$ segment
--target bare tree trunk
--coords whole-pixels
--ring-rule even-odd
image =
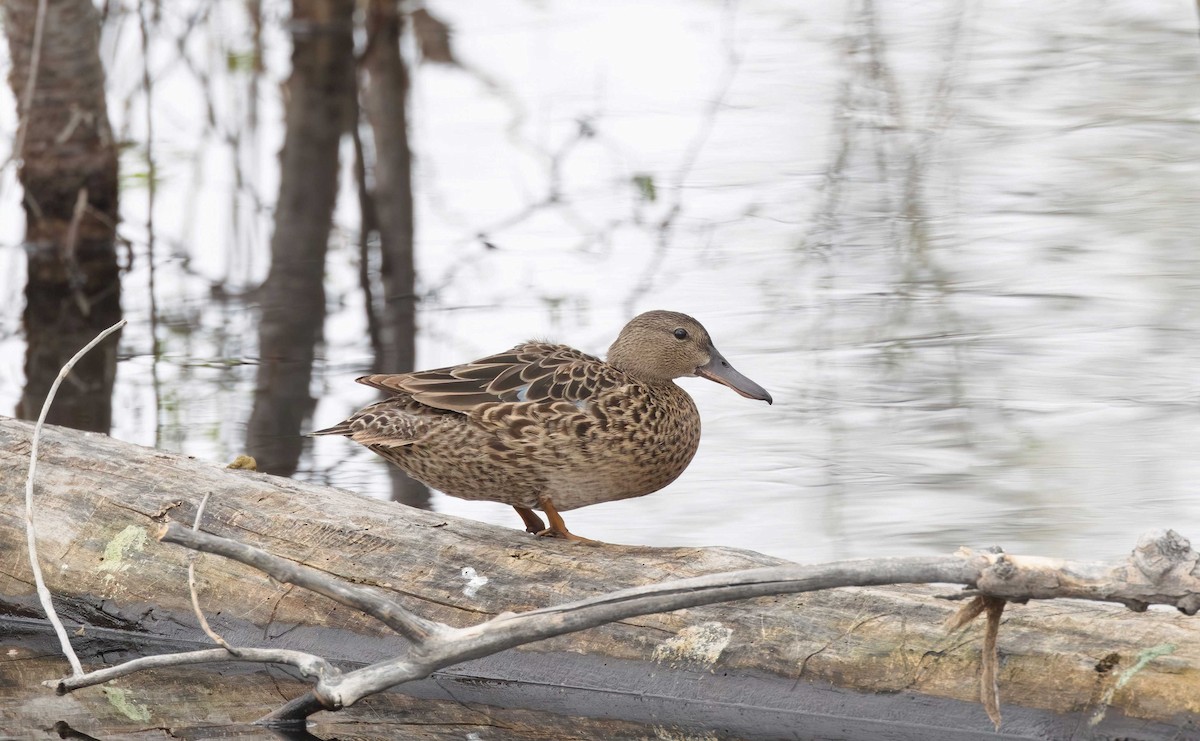
[[[53,0],[46,3],[38,55],[33,51],[38,40],[37,0],[10,0],[3,5],[5,30],[13,63],[9,79],[21,114],[16,155],[21,161],[19,178],[25,190],[26,238],[28,273],[24,319],[27,340],[26,385],[16,414],[35,419],[59,368],[78,348],[121,317],[120,282],[114,235],[118,218],[117,154],[106,110],[104,70],[98,52],[100,17],[90,0]],[[60,392],[48,420],[83,429],[107,432],[111,424],[111,396],[115,375],[117,342],[109,342],[82,360]]]
[[[287,89],[285,141],[281,157],[281,179],[271,248],[273,265],[261,290],[260,355],[253,411],[249,421],[247,446],[262,470],[282,475],[294,474],[303,445],[302,426],[316,404],[309,391],[316,344],[321,340],[325,309],[323,281],[327,246],[338,189],[339,144],[352,119],[354,101],[353,0],[297,0],[293,4],[293,70]]]
[[[367,79],[363,93],[363,104],[373,135],[375,155],[373,192],[380,239],[383,306],[381,321],[382,356],[375,359],[379,372],[396,373],[413,370],[415,363],[415,313],[414,214],[410,153],[407,130],[407,110],[408,74],[398,47],[404,19],[395,0],[369,0],[366,21],[368,42],[363,61]],[[429,489],[389,465],[394,499],[414,506],[428,507]]]

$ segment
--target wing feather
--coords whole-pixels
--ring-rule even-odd
[[[494,404],[574,402],[585,401],[602,391],[629,382],[624,374],[595,357],[564,345],[530,342],[515,347],[510,350],[457,366],[405,374],[364,376],[359,382],[397,395],[406,396],[423,405],[441,410],[468,413]]]

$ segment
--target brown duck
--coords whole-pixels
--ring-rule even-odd
[[[457,498],[503,502],[516,508],[530,533],[584,541],[567,530],[559,512],[602,502],[646,495],[667,485],[683,472],[697,451],[700,435],[700,416],[690,396],[672,380],[683,376],[699,376],[724,384],[745,397],[773,402],[769,392],[734,369],[714,346],[707,331],[691,316],[670,311],[649,311],[630,320],[610,347],[606,362],[565,345],[531,341],[501,353],[457,366],[395,375],[375,374],[356,380],[393,395],[359,411],[343,422],[313,434],[346,436],[376,452],[422,482]],[[551,525],[547,528],[532,509],[542,509]]]

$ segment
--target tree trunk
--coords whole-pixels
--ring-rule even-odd
[[[101,330],[121,319],[120,284],[114,237],[118,220],[118,158],[106,109],[105,76],[98,49],[100,17],[90,0],[52,0],[47,2],[39,56],[29,98],[37,20],[38,0],[9,0],[4,3],[4,26],[12,59],[9,81],[19,105],[19,178],[25,192],[26,242],[28,271],[24,320],[27,344],[25,370],[27,382],[16,413],[23,418],[36,418],[49,388],[63,363]],[[111,402],[118,342],[109,342],[81,361],[69,382],[63,385],[49,419],[55,423],[107,433],[111,425]]]
[[[190,612],[186,568],[188,552],[148,537],[164,515],[189,524],[203,493],[212,492],[202,528],[386,592],[423,616],[462,627],[499,613],[544,607],[633,585],[781,562],[756,553],[718,548],[589,547],[426,512],[337,490],[218,466],[83,433],[48,427],[41,444],[36,518],[47,581],[68,627],[84,626],[82,641],[111,663],[111,628],[134,632],[137,643],[204,641]],[[717,728],[738,737],[989,738],[992,728],[979,702],[980,624],[949,635],[942,624],[957,606],[931,597],[953,588],[845,588],[790,597],[764,598],[635,618],[500,653],[400,688],[410,696],[502,706],[485,714],[501,725],[514,707],[689,728]],[[1058,601],[1010,606],[999,634],[1005,738],[1068,738],[1081,732],[1145,738],[1192,734],[1200,711],[1200,621],[1171,612],[1134,613],[1115,606]],[[366,662],[393,655],[402,640],[356,612],[300,589],[282,586],[239,564],[205,555],[198,564],[199,600],[214,628],[234,645],[303,649],[333,659]],[[0,615],[39,616],[26,557],[18,500],[27,468],[31,425],[0,418],[0,611]],[[280,699],[274,671],[255,682],[178,668],[119,679],[118,687],[145,706],[159,682],[174,682],[190,698],[203,685],[228,719],[251,720],[273,708],[259,705],[293,696],[294,683]],[[397,722],[383,698],[347,710],[365,723]],[[13,672],[29,695],[52,700],[29,674],[13,661],[0,663],[0,687]],[[153,707],[154,724],[167,726],[183,722],[170,705]]]
[[[396,0],[369,0],[366,16],[367,46],[363,59],[366,78],[363,93],[363,105],[371,128],[375,154],[373,196],[380,237],[383,302],[381,318],[382,356],[375,359],[377,372],[398,373],[415,370],[415,311],[414,216],[411,157],[407,128],[408,75],[399,47],[403,21]],[[389,466],[393,499],[413,506],[428,507],[429,490],[396,467]]]
[[[353,0],[298,0],[293,3],[293,70],[287,89],[285,140],[281,157],[281,177],[271,248],[272,261],[269,275],[260,290],[259,360],[254,404],[248,426],[247,448],[262,470],[288,476],[296,470],[304,442],[302,426],[310,417],[315,403],[310,390],[316,345],[320,341],[325,317],[324,281],[326,252],[338,190],[340,141],[354,117]]]

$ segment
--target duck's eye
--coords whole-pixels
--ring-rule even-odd
[[[687,330],[680,328],[676,328],[673,333],[675,337],[679,340],[686,340],[689,336]]]

